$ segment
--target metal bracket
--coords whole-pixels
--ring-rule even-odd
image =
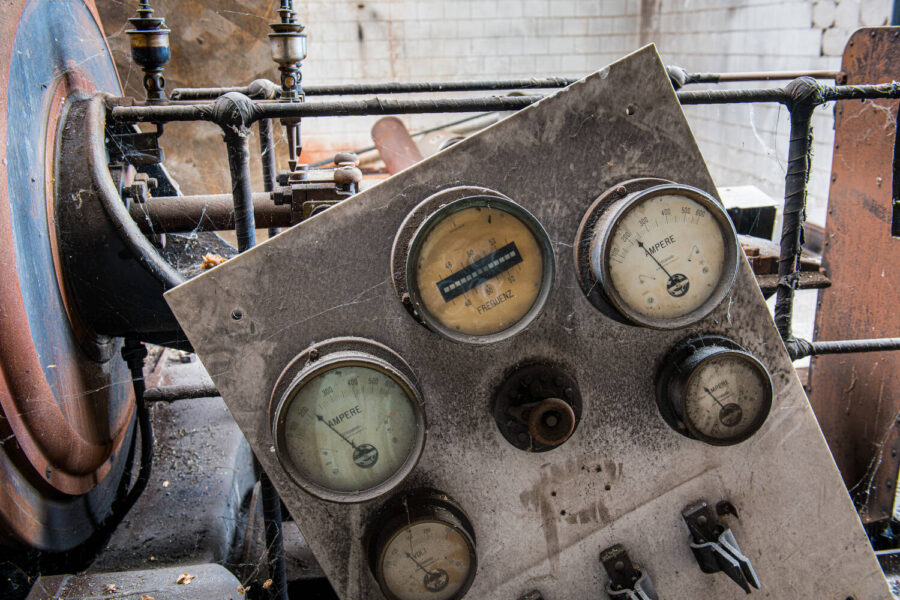
[[[731,530],[722,523],[706,503],[701,500],[685,508],[682,515],[690,531],[692,539],[690,547],[703,573],[724,572],[747,593],[751,593],[751,587],[760,589],[761,584],[748,558],[743,555]]]
[[[148,165],[161,163],[164,159],[163,149],[158,145],[159,131],[145,133],[133,132],[122,133],[110,132],[107,145],[110,157],[110,163],[117,163],[126,162],[133,165]]]
[[[609,576],[610,580],[606,587],[607,593],[612,600],[659,600],[653,587],[652,582],[646,572],[641,571],[635,567],[624,547],[620,543],[603,550],[600,554],[600,560]]]

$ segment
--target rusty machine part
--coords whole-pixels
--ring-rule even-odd
[[[69,550],[91,537],[110,511],[129,452],[135,402],[128,369],[118,356],[121,342],[99,330],[82,314],[66,272],[66,248],[58,242],[57,231],[63,228],[56,205],[60,187],[70,182],[65,165],[67,150],[62,142],[72,106],[97,93],[121,95],[119,80],[93,2],[15,1],[2,10],[15,18],[3,19],[0,47],[0,89],[4,99],[0,106],[0,239],[2,246],[0,266],[0,402],[4,443],[0,447],[0,525],[3,541],[53,551]],[[78,189],[63,201],[79,203]],[[39,54],[44,60],[28,59]]]
[[[847,339],[875,337],[884,333],[895,335],[900,331],[900,316],[896,310],[884,309],[895,305],[900,291],[900,277],[892,266],[900,263],[900,241],[897,237],[897,211],[900,183],[897,152],[897,100],[871,100],[861,104],[838,104],[835,109],[835,135],[830,194],[822,262],[834,286],[819,293],[815,332],[816,339]],[[815,357],[810,366],[810,399],[840,471],[858,503],[863,521],[883,529],[892,517],[900,456],[900,356],[896,353]],[[873,28],[857,31],[847,44],[842,63],[845,84],[851,85],[866,81],[889,81],[900,77],[900,48],[897,28]]]
[[[745,593],[727,577],[705,576],[696,567],[680,510],[698,498],[738,496],[742,517],[733,529],[767,593],[816,597],[824,593],[863,599],[887,598],[889,592],[744,256],[740,256],[736,281],[721,304],[696,323],[674,331],[623,325],[592,306],[577,280],[573,252],[578,226],[595,198],[618,183],[639,177],[658,177],[711,193],[715,190],[677,101],[730,100],[733,92],[686,92],[676,96],[655,50],[649,46],[391,178],[173,290],[165,296],[340,598],[377,597],[380,586],[365,560],[364,533],[390,498],[424,487],[440,489],[465,510],[477,535],[479,566],[467,598],[513,599],[535,590],[545,598],[594,598],[604,577],[596,552],[619,543],[639,557],[663,596],[737,598]],[[419,381],[428,423],[428,438],[417,466],[392,493],[356,504],[334,503],[297,491],[275,457],[266,412],[281,369],[314,341],[347,335],[377,340],[404,358]],[[410,214],[426,199],[461,184],[488,189],[519,204],[546,230],[556,264],[548,296],[535,317],[510,335],[483,343],[447,338],[414,317],[387,277],[398,287],[396,242]],[[730,447],[713,446],[682,436],[667,426],[654,402],[655,368],[682,339],[703,333],[727,336],[754,354],[773,377],[773,412],[752,437]],[[556,364],[576,379],[582,394],[582,420],[566,442],[543,454],[523,452],[505,440],[491,417],[493,394],[511,368],[535,359]],[[471,295],[520,263],[511,249],[480,264],[494,249],[470,244],[472,269],[424,270],[417,284],[430,292]],[[123,108],[121,118],[188,117],[200,110],[176,106]],[[304,256],[304,269],[287,279],[265,266],[273,255]],[[796,506],[815,505],[829,528],[816,528],[795,517]],[[741,99],[781,101],[784,90],[740,94]],[[405,557],[404,569],[419,570],[409,586],[425,585],[427,576]],[[552,129],[556,142],[550,150],[534,132]],[[352,430],[365,424],[351,420],[337,429],[355,443]],[[467,327],[483,317],[477,310],[459,317]],[[785,562],[784,547],[799,543],[804,549]],[[494,165],[517,164],[516,178]],[[310,110],[310,102],[290,109],[296,114]],[[494,239],[498,250],[511,240]]]
[[[416,145],[405,125],[396,117],[384,117],[375,123],[371,132],[371,136],[380,155],[385,164],[389,174],[394,174],[424,159],[422,153]]]

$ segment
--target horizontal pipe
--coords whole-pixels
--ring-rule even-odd
[[[253,102],[245,126],[265,118],[296,118],[345,116],[503,111],[520,110],[542,99],[542,95],[524,96],[497,96],[453,99],[397,100],[376,98],[354,101],[314,102],[293,103],[287,102]],[[218,121],[221,113],[213,110],[214,103],[197,103],[195,104],[151,106],[118,106],[111,109],[110,120],[120,123],[192,121]],[[755,90],[678,91],[678,98],[684,105],[771,102],[785,103],[790,100],[783,88]],[[895,82],[879,85],[839,86],[823,86],[822,102],[836,100],[888,98],[900,98],[900,83]]]
[[[220,394],[215,386],[211,382],[207,383],[188,385],[176,385],[156,387],[146,390],[143,396],[144,402],[172,402],[180,400],[193,399],[212,397],[218,397]]]
[[[760,81],[791,80],[802,77],[810,77],[816,79],[836,79],[841,75],[840,71],[763,71],[757,72],[711,73],[688,73],[686,83],[714,83]]]
[[[327,96],[373,94],[459,92],[478,91],[530,89],[551,89],[565,87],[576,82],[577,78],[552,77],[505,80],[439,82],[399,82],[333,85],[306,85],[303,89],[305,96]],[[805,76],[820,79],[835,79],[840,75],[840,71],[772,71],[768,72],[704,73],[688,73],[686,83],[715,83],[724,82],[789,80]],[[174,89],[171,95],[174,100],[212,100],[229,92],[237,92],[247,95],[251,94],[251,86],[237,87],[189,88]]]
[[[214,194],[210,195],[161,197],[151,198],[143,203],[132,203],[129,209],[131,216],[144,233],[155,233],[197,231],[214,231],[231,230],[235,228],[233,198],[231,194]],[[283,205],[275,205],[269,193],[252,193],[252,199],[256,228],[287,227],[291,225],[291,206],[287,204]]]
[[[797,360],[806,356],[870,352],[893,351],[900,350],[900,338],[883,338],[851,340],[812,342],[798,338],[794,338],[785,342],[792,360]]]

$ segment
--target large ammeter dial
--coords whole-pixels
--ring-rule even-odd
[[[478,188],[452,188],[427,199],[413,211],[402,226],[395,243],[393,259],[395,287],[415,316],[431,329],[453,339],[475,343],[492,342],[512,335],[526,326],[540,311],[549,293],[554,271],[553,251],[548,236],[536,219],[521,206],[495,192]]]
[[[698,189],[659,180],[636,180],[617,187],[603,196],[594,204],[583,222],[579,245],[582,285],[587,291],[598,283],[605,298],[625,319],[635,324],[662,329],[683,327],[702,319],[721,303],[731,289],[737,273],[739,251],[735,232],[727,214],[714,198]]]
[[[464,596],[474,580],[477,563],[474,532],[471,523],[462,508],[446,495],[435,491],[429,490],[413,493],[398,499],[388,505],[381,516],[371,527],[368,536],[368,551],[370,568],[384,595],[390,600],[456,600]]]
[[[406,364],[381,345],[351,339],[330,341],[315,347],[294,360],[282,376],[273,396],[272,433],[278,460],[292,480],[308,492],[323,499],[341,502],[357,502],[367,500],[387,492],[400,483],[415,465],[424,445],[425,423],[419,394]]]
[[[721,336],[703,336],[682,342],[667,357],[660,373],[657,385],[657,401],[662,415],[668,424],[684,435],[714,445],[732,445],[748,439],[762,427],[770,411],[773,398],[773,386],[770,375],[764,365],[735,342]]]

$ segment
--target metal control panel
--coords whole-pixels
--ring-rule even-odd
[[[633,598],[784,598],[887,599],[887,586],[731,226],[656,51],[649,46],[167,293],[167,300],[341,599],[478,600]]]

